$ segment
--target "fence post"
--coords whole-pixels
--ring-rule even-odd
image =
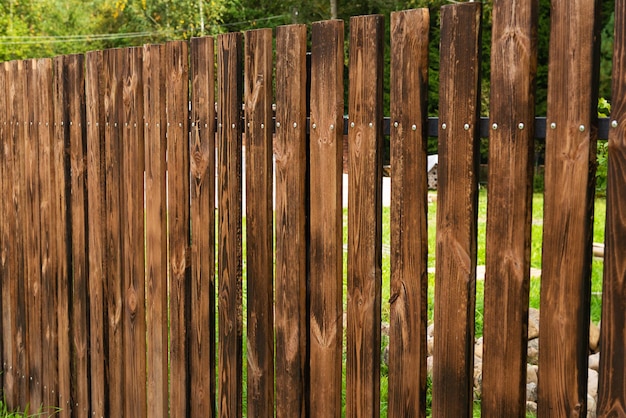
[[[478,148],[479,144],[481,4],[476,2],[442,6],[441,11],[441,47],[439,103],[440,118],[437,219],[433,375],[433,417],[468,417],[472,415],[473,397],[473,371],[478,199]]]

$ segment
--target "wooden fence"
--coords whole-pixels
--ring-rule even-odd
[[[265,29],[149,46],[0,64],[0,252],[2,392],[9,407],[60,406],[60,416],[134,417],[241,416],[245,383],[248,416],[341,416],[376,417],[380,411],[381,305],[390,304],[388,416],[425,416],[426,396],[427,271],[426,113],[429,15],[426,9],[393,13],[391,17],[391,97],[390,122],[392,199],[390,301],[381,301],[383,104],[382,100],[384,19],[378,15],[350,19],[348,120],[349,186],[346,330],[343,325],[342,168],[344,121],[344,22],[326,21],[312,24],[310,78],[306,71],[307,27],[300,25],[279,27],[275,34]],[[553,0],[546,144],[539,406],[540,417],[586,416],[591,247],[597,119],[597,2],[589,0]],[[534,0],[493,1],[488,215],[484,321],[483,416],[520,417],[525,415],[526,362],[538,1]],[[432,416],[467,417],[472,415],[477,226],[481,3],[445,5],[441,11],[439,155]],[[612,120],[609,135],[609,174],[598,415],[626,415],[625,350],[626,165],[626,4],[616,1]],[[242,183],[246,180],[245,261],[242,240]],[[345,400],[342,396],[342,352],[347,352]],[[245,129],[246,179],[242,178],[242,136]],[[246,315],[246,356],[242,353]],[[247,361],[247,380],[242,377],[243,361]]]

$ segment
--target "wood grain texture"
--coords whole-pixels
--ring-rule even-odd
[[[86,155],[84,73],[84,55],[71,55],[65,57],[65,69],[67,80],[67,117],[63,122],[68,125],[70,177],[69,219],[71,232],[71,270],[72,274],[70,296],[71,369],[72,387],[71,410],[77,414],[86,414],[90,409],[89,393],[88,358],[89,337],[88,332],[88,292],[87,233],[86,180]]]
[[[626,207],[626,198],[624,184],[626,180],[626,146],[624,126],[626,128],[626,101],[624,95],[626,91],[626,74],[624,66],[626,62],[626,4],[618,1],[615,5],[615,36],[613,58],[612,103],[611,120],[617,122],[617,126],[609,131],[609,156],[606,225],[602,310],[602,329],[600,342],[602,349],[600,359],[598,403],[597,416],[608,417],[626,416],[626,385],[623,378],[626,373],[626,366],[624,362],[623,351],[626,346],[626,326],[624,312],[626,312],[626,215],[624,211]]]
[[[20,407],[24,407],[28,401],[28,380],[29,372],[27,346],[28,348],[28,325],[26,297],[28,274],[28,260],[26,253],[28,244],[27,237],[29,226],[27,216],[27,209],[28,199],[26,189],[27,185],[25,176],[26,160],[26,143],[28,136],[28,129],[26,100],[27,94],[26,61],[13,61],[12,66],[12,85],[10,86],[13,117],[13,125],[14,171],[16,175],[13,179],[14,189],[14,205],[16,225],[15,234],[15,255],[17,263],[15,274],[16,283],[14,297],[16,301],[16,320],[13,338],[16,349],[17,395]]]
[[[104,286],[106,278],[105,261],[106,254],[105,221],[104,128],[104,106],[102,86],[102,52],[96,51],[85,55],[86,145],[87,194],[88,208],[87,224],[89,281],[88,286],[89,312],[89,362],[91,413],[96,416],[104,416],[105,412],[106,377],[105,368],[106,359],[105,342],[106,307],[104,297]]]
[[[306,417],[306,366],[307,362],[306,349],[308,337],[306,304],[307,258],[306,225],[307,221],[306,207],[308,181],[306,176],[307,164],[306,117],[306,40],[307,34],[305,25],[290,25],[276,28],[276,79],[280,81],[276,90],[275,161],[276,194],[275,205],[276,240],[275,296],[276,348],[276,416],[280,418]]]
[[[215,261],[215,97],[215,68],[214,37],[192,38],[191,47],[192,100],[190,159],[191,179],[191,214],[192,234],[191,257],[191,308],[190,345],[191,385],[194,394],[191,400],[191,415],[195,417],[216,416],[215,400],[216,360]]]
[[[39,159],[38,130],[36,125],[37,111],[35,103],[28,101],[27,97],[38,97],[37,92],[40,86],[37,77],[39,71],[37,60],[27,60],[25,64],[25,95],[23,99],[25,106],[24,128],[26,135],[24,139],[25,152],[24,169],[23,175],[25,179],[25,217],[27,227],[25,231],[26,247],[26,292],[25,296],[27,316],[26,338],[28,351],[28,365],[27,384],[28,402],[35,410],[42,406],[42,371],[41,310],[42,306],[41,279],[41,260],[40,233],[41,219],[40,214]]]
[[[166,43],[165,49],[166,81],[168,187],[168,214],[170,265],[169,307],[170,319],[170,414],[176,416],[187,416],[189,409],[190,390],[189,379],[188,338],[187,330],[189,322],[190,296],[190,257],[189,152],[188,129],[189,86],[188,67],[188,45],[180,40]]]
[[[7,225],[9,220],[8,198],[0,199],[0,217],[3,221],[0,224],[0,311],[2,315],[0,319],[0,361],[0,384],[3,389],[7,380],[5,377],[9,370],[9,363],[11,362],[10,349],[11,345],[10,338],[11,325],[10,320],[8,285],[9,281],[8,256],[10,249],[9,226]],[[10,184],[5,180],[11,173],[8,166],[8,146],[9,141],[8,132],[10,125],[8,125],[6,97],[6,71],[4,65],[0,65],[0,196],[9,196],[9,190]]]
[[[538,0],[500,1],[496,0],[493,11],[490,115],[492,127],[490,134],[488,219],[486,237],[486,274],[484,297],[484,335],[482,416],[497,417],[526,417],[526,363],[531,236],[534,139],[535,80],[537,63],[537,30]]]
[[[167,218],[166,149],[167,145],[165,133],[165,83],[164,72],[165,62],[163,45],[144,46],[143,55],[143,72],[142,76],[143,88],[145,162],[146,248],[146,306],[147,340],[147,412],[150,417],[168,417],[168,338],[167,277],[168,273],[167,258]]]
[[[587,368],[593,217],[596,136],[597,132],[597,82],[598,68],[596,43],[599,38],[597,27],[599,9],[597,1],[552,1],[547,122],[549,128],[546,137],[544,219],[540,319],[542,334],[551,336],[540,341],[541,380],[538,390],[538,417],[585,416],[587,407]]]
[[[426,175],[427,115],[429,15],[428,8],[409,11],[391,13],[391,119],[392,123],[390,143],[391,151],[391,164],[393,183],[391,193],[391,286],[390,307],[388,417],[426,417],[426,365],[427,289],[428,285],[427,266],[428,241],[427,236],[427,180]]]
[[[440,118],[436,254],[435,301],[434,313],[435,323],[433,385],[433,416],[468,417],[472,415],[472,405],[476,262],[478,193],[478,126],[480,87],[481,3],[464,3],[441,7],[441,47],[439,104]]]
[[[342,164],[343,142],[343,113],[344,25],[342,20],[315,22],[312,26],[311,73],[311,100],[309,152],[310,164],[310,241],[309,254],[310,260],[309,275],[310,319],[310,412],[311,417],[341,417],[341,375],[343,322],[342,287]]]
[[[3,217],[4,233],[7,239],[3,247],[3,273],[7,273],[2,282],[3,316],[3,345],[4,355],[3,392],[8,408],[14,408],[18,406],[17,387],[18,383],[17,374],[17,342],[14,338],[16,325],[17,302],[16,294],[17,290],[17,283],[15,273],[17,265],[16,245],[9,245],[9,240],[15,236],[17,226],[16,222],[14,192],[16,175],[14,141],[14,115],[13,106],[14,94],[11,90],[15,88],[13,82],[13,64],[5,61],[2,65],[5,84],[5,89],[1,92],[4,97],[5,105],[6,125],[3,126],[4,138],[3,149],[5,169],[3,177],[6,195],[11,199],[3,199],[3,203],[6,217]]]
[[[124,371],[125,389],[124,415],[140,417],[147,415],[146,370],[145,272],[144,227],[144,171],[145,159],[144,155],[143,116],[142,48],[127,48],[124,54],[122,66],[122,103],[120,124],[121,138],[121,201],[122,255],[123,299],[123,310]]]
[[[218,127],[217,131],[218,145],[218,279],[219,345],[218,350],[219,364],[218,368],[219,402],[219,417],[242,417],[242,337],[243,332],[242,307],[242,144],[241,107],[243,86],[242,73],[242,33],[221,34],[217,39],[218,54]]]
[[[380,15],[350,18],[350,67],[349,106],[350,126],[348,132],[349,168],[348,253],[348,289],[346,415],[350,417],[378,416],[380,412],[380,369],[382,253],[382,118],[383,40],[384,18]]]
[[[123,412],[125,390],[124,386],[123,345],[123,305],[122,292],[121,213],[120,209],[121,203],[120,187],[121,181],[121,140],[120,123],[123,116],[119,114],[122,107],[123,83],[121,76],[122,68],[123,50],[104,50],[103,60],[104,90],[105,180],[106,184],[105,199],[106,262],[107,281],[105,288],[105,299],[107,303],[107,326],[106,330],[108,355],[107,371],[108,394],[107,398],[109,416],[123,416]]]
[[[253,416],[272,416],[274,412],[274,370],[273,255],[273,134],[271,129],[273,92],[272,83],[273,68],[272,64],[272,29],[260,29],[245,32],[245,49],[244,94],[246,133],[246,241],[247,321],[247,377],[248,415]]]

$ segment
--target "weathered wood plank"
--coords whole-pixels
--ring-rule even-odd
[[[311,86],[310,141],[310,209],[310,282],[310,368],[310,415],[316,417],[339,417],[341,413],[341,376],[343,326],[342,281],[342,173],[344,92],[343,83],[344,55],[344,21],[323,21],[312,24]]]
[[[164,45],[150,45],[143,48],[143,89],[145,158],[146,234],[146,310],[147,332],[147,412],[150,417],[168,417],[168,340],[167,279],[167,228],[166,159],[165,112]]]
[[[587,368],[593,217],[596,136],[597,132],[597,78],[598,72],[597,51],[599,6],[597,1],[561,0],[551,2],[551,23],[547,123],[549,127],[546,138],[544,217],[540,321],[542,334],[551,336],[540,341],[541,380],[538,390],[538,417],[585,416],[587,401]]]
[[[391,193],[391,285],[390,308],[388,412],[389,417],[426,417],[426,365],[427,289],[428,285],[427,266],[427,184],[426,171],[427,121],[428,65],[429,13],[428,8],[410,11],[391,13],[391,118],[392,124],[390,141],[391,151],[391,164],[393,183]]]
[[[5,142],[3,148],[5,165],[4,180],[6,196],[11,197],[3,200],[6,217],[3,217],[4,233],[7,238],[3,248],[7,252],[3,254],[3,271],[7,273],[2,283],[3,315],[3,329],[4,369],[3,377],[4,382],[3,393],[9,409],[18,407],[17,387],[18,383],[17,374],[17,342],[14,338],[16,323],[17,304],[15,272],[17,268],[16,244],[9,245],[9,240],[16,236],[16,225],[14,193],[16,176],[14,141],[14,115],[13,106],[14,94],[11,90],[15,88],[13,81],[13,63],[5,62],[2,67],[5,83],[5,87],[1,92],[5,100],[6,126],[3,126]]]
[[[105,207],[104,197],[105,193],[104,156],[104,105],[102,91],[102,51],[87,53],[85,57],[85,81],[87,153],[86,158],[87,172],[88,230],[88,258],[89,280],[88,286],[89,310],[89,363],[91,407],[91,413],[95,416],[104,416],[105,412],[106,377],[105,370],[106,355],[105,350],[105,338],[106,310],[104,296],[104,285],[106,277],[105,262],[106,251],[105,238]]]
[[[496,1],[493,11],[490,113],[492,128],[490,133],[488,215],[486,238],[486,275],[484,297],[484,335],[482,416],[499,417],[526,417],[526,362],[531,235],[534,140],[534,89],[537,61],[537,32],[538,0]]]
[[[609,154],[605,250],[602,307],[602,329],[600,342],[602,349],[600,359],[598,405],[597,416],[626,416],[626,385],[622,376],[626,375],[626,364],[622,353],[626,344],[626,281],[626,224],[625,220],[626,198],[624,184],[626,180],[626,139],[624,129],[626,125],[626,71],[626,4],[622,2],[615,2],[615,36],[614,41],[611,120],[618,125],[609,130]]]
[[[166,80],[168,188],[169,198],[168,214],[170,259],[169,293],[170,323],[170,414],[176,416],[187,416],[189,409],[190,390],[189,381],[188,337],[187,330],[189,321],[190,293],[190,270],[189,266],[190,254],[189,155],[188,126],[189,81],[188,74],[188,44],[181,41],[167,42],[165,49]]]
[[[241,417],[242,413],[242,223],[242,145],[241,106],[243,85],[242,74],[242,36],[239,32],[219,36],[217,40],[218,48],[218,177],[218,281],[219,345],[218,349],[219,363],[219,413],[221,417]]]
[[[276,416],[280,418],[306,417],[306,352],[307,340],[306,283],[307,279],[306,206],[308,184],[306,175],[307,165],[306,120],[306,39],[307,33],[305,25],[292,25],[276,28],[276,78],[281,81],[281,88],[276,89],[275,160],[276,180],[275,219],[276,225],[275,312],[276,320]]]
[[[190,340],[191,384],[193,395],[191,402],[191,415],[195,417],[215,416],[217,411],[215,402],[216,356],[215,244],[215,70],[214,37],[204,37],[191,39],[192,103],[190,157],[191,180],[191,217],[192,233],[191,256],[191,313]]]
[[[5,376],[8,372],[8,366],[11,361],[10,349],[11,345],[10,329],[11,329],[8,294],[9,272],[8,265],[9,267],[8,255],[11,251],[9,240],[9,228],[8,224],[10,219],[8,206],[9,198],[4,198],[0,200],[0,235],[0,311],[3,315],[0,319],[0,360],[0,383],[3,389],[7,380]],[[9,189],[10,184],[4,179],[11,175],[8,165],[8,146],[9,141],[8,132],[10,125],[8,125],[6,95],[6,71],[4,65],[0,65],[0,196],[10,196]]]
[[[105,330],[107,338],[108,357],[107,370],[107,384],[108,394],[107,399],[109,416],[122,416],[125,390],[124,386],[123,347],[123,321],[122,280],[121,226],[120,197],[121,135],[120,129],[122,102],[122,94],[121,63],[123,50],[117,49],[104,51],[103,56],[104,93],[105,177],[105,217],[106,249],[105,270],[107,274],[107,282],[105,288],[105,299],[107,303],[107,326]]]
[[[63,121],[68,124],[69,146],[70,181],[69,215],[71,232],[71,270],[72,274],[70,302],[71,364],[72,390],[71,408],[74,414],[86,414],[90,409],[89,397],[88,356],[88,279],[86,221],[86,155],[84,73],[84,55],[71,55],[65,57],[65,70],[67,78],[67,118]]]
[[[26,75],[26,61],[13,61],[12,82],[10,89],[12,94],[13,120],[14,173],[14,205],[16,225],[15,236],[15,243],[17,263],[15,278],[17,282],[15,288],[17,292],[14,296],[16,301],[16,325],[13,338],[16,343],[16,367],[18,383],[17,390],[19,405],[24,408],[29,399],[28,388],[29,367],[28,362],[28,325],[26,297],[28,274],[28,260],[26,256],[27,246],[28,223],[27,212],[28,198],[26,189],[27,185],[24,174],[26,165],[26,142],[28,138],[27,106],[26,99],[28,95]]]
[[[146,368],[145,279],[144,218],[144,171],[145,159],[144,155],[143,116],[142,48],[127,48],[124,53],[121,72],[122,80],[122,103],[120,124],[121,138],[121,204],[122,251],[123,303],[124,383],[125,389],[124,416],[144,417],[147,413]]]
[[[58,331],[57,337],[58,347],[58,383],[52,390],[52,395],[59,400],[55,404],[61,408],[60,416],[69,417],[71,413],[69,403],[71,390],[70,334],[69,313],[70,291],[69,287],[71,266],[70,261],[70,238],[68,222],[69,218],[70,173],[69,158],[69,125],[65,123],[68,112],[68,81],[64,56],[53,59],[54,85],[53,96],[54,117],[53,194],[55,198],[53,206],[54,232],[56,239],[55,245],[54,258],[58,264],[55,268],[56,296],[56,312]]]
[[[380,412],[380,370],[382,251],[382,116],[383,42],[384,17],[380,15],[353,17],[350,21],[350,65],[349,108],[350,126],[348,132],[349,156],[348,267],[348,286],[346,415],[350,417],[378,416]]]
[[[473,361],[474,335],[478,192],[478,139],[480,68],[480,37],[481,3],[464,3],[441,7],[440,93],[439,98],[440,122],[438,184],[435,296],[434,316],[435,320],[433,370],[433,416],[450,417],[468,417],[472,415]]]
[[[272,29],[260,29],[245,32],[245,55],[244,92],[246,135],[246,201],[247,321],[247,379],[248,415],[253,416],[272,416],[274,409],[274,394],[273,271],[273,156],[272,140],[273,134],[271,128],[272,116]]]

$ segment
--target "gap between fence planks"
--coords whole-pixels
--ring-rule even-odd
[[[392,176],[394,180],[391,193],[391,274],[390,310],[388,412],[389,417],[426,417],[426,361],[427,289],[428,285],[427,266],[428,241],[427,236],[427,205],[426,162],[427,131],[428,49],[429,13],[427,9],[397,12],[391,14],[391,118],[392,122],[390,143]]]
[[[489,175],[488,218],[486,236],[486,274],[484,288],[484,341],[482,395],[482,414],[486,417],[526,417],[526,363],[530,266],[532,195],[533,180],[535,83],[537,54],[537,15],[538,2],[534,0],[518,0],[511,2],[496,0],[494,7],[492,38],[491,73]],[[510,37],[513,30],[515,38]]]
[[[441,48],[439,104],[440,120],[438,183],[435,293],[434,319],[435,329],[433,368],[433,417],[464,417],[471,416],[473,401],[473,366],[478,196],[478,127],[480,104],[480,71],[481,3],[463,3],[441,7]],[[453,339],[441,338],[443,334],[455,336]]]
[[[591,259],[595,169],[594,164],[597,128],[597,84],[598,66],[596,50],[599,46],[597,25],[599,9],[598,3],[581,0],[560,0],[552,3],[547,123],[550,128],[546,136],[546,155],[544,217],[543,243],[540,324],[542,334],[551,336],[541,340],[539,359],[541,366],[541,380],[538,390],[538,417],[585,415],[587,408],[587,360],[588,350]],[[576,100],[572,100],[572,93],[576,94]]]

